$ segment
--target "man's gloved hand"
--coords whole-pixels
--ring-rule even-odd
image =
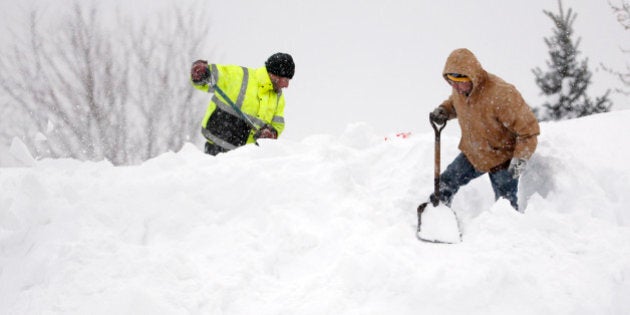
[[[211,78],[211,74],[208,65],[207,61],[203,60],[197,60],[192,64],[191,71],[191,78],[194,83],[200,85],[205,85],[209,83]]]
[[[435,194],[436,193],[432,193],[429,198],[429,200],[434,207],[437,207],[440,201]]]
[[[509,165],[508,170],[508,171],[512,176],[515,179],[519,177],[523,172],[525,169],[527,162],[528,161],[522,158],[512,158]]]
[[[257,140],[261,138],[272,139],[277,139],[278,135],[277,131],[270,125],[265,125],[259,129],[254,135],[254,139]]]
[[[434,109],[434,111],[430,113],[430,120],[434,123],[438,125],[442,125],[445,124],[448,119],[448,115],[445,108],[442,106],[438,106],[438,107]]]

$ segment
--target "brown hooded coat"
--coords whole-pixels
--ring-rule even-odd
[[[454,88],[450,97],[440,105],[446,109],[450,119],[457,118],[461,129],[461,137],[459,148],[477,170],[483,172],[487,172],[500,168],[508,163],[512,157],[529,159],[535,151],[540,130],[536,117],[515,87],[496,76],[484,70],[473,53],[466,49],[457,49],[451,53],[446,62],[443,73],[446,80],[446,73],[456,73],[465,75],[472,80],[472,89],[468,96],[458,93]]]

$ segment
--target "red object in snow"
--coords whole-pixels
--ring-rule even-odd
[[[396,134],[396,137],[400,138],[405,139],[411,136],[411,132],[400,132]],[[386,141],[390,139],[387,137],[384,138],[385,142]]]

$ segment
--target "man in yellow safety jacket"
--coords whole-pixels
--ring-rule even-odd
[[[191,70],[191,81],[195,88],[208,93],[214,93],[202,122],[202,134],[206,139],[205,152],[214,155],[231,150],[249,143],[255,143],[257,139],[264,138],[277,139],[284,129],[284,114],[285,100],[281,89],[289,87],[289,81],[294,77],[295,65],[291,56],[285,53],[276,53],[269,57],[264,67],[256,68],[249,68],[233,65],[208,64],[206,60],[198,60],[193,63]]]

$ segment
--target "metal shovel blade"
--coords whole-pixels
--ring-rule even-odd
[[[451,244],[459,243],[462,241],[458,221],[454,211],[450,208],[444,205],[440,204],[436,206],[428,202],[422,204],[417,208],[418,218],[418,223],[416,236],[420,240],[425,242]]]

